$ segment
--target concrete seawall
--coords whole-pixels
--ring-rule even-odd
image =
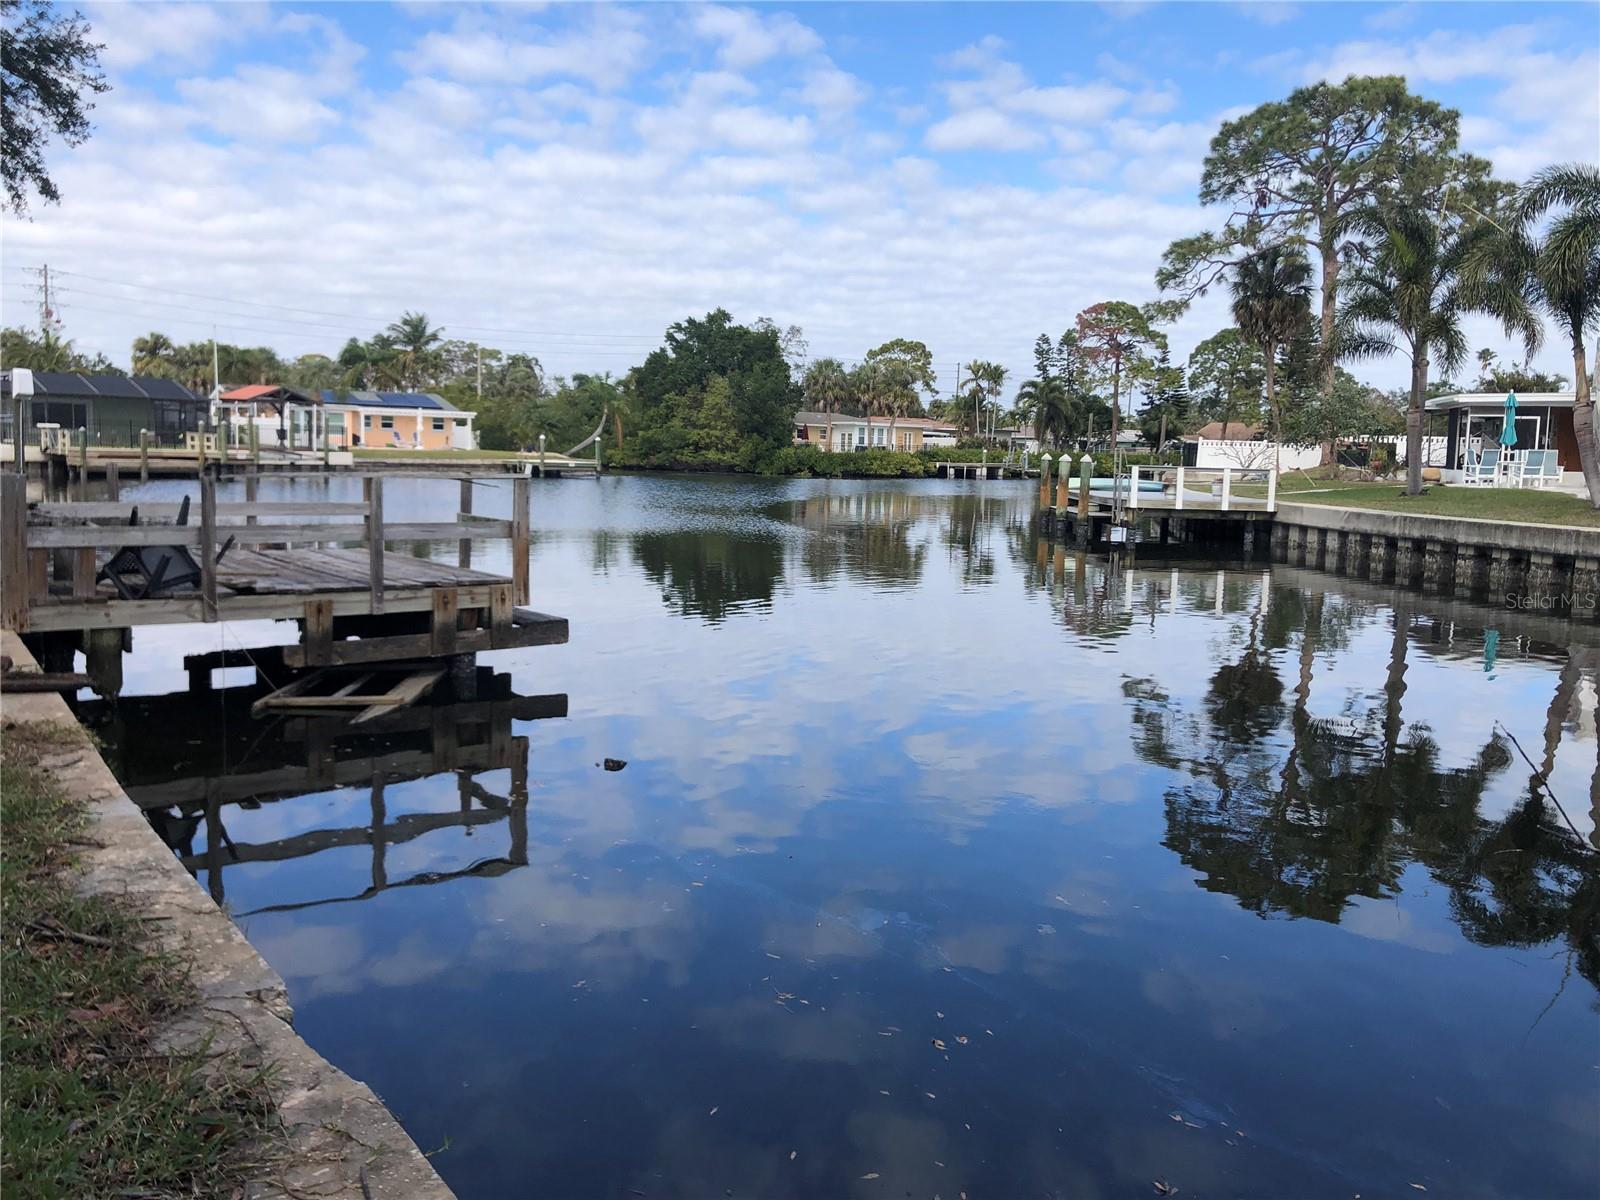
[[[189,962],[196,1001],[158,1035],[161,1046],[175,1050],[199,1050],[210,1039],[208,1054],[252,1066],[271,1064],[275,1069],[270,1085],[281,1129],[268,1149],[269,1170],[249,1188],[251,1198],[319,1197],[336,1200],[446,1200],[453,1195],[426,1158],[371,1089],[328,1063],[295,1032],[285,983],[187,873],[124,792],[100,756],[87,743],[48,757],[41,763],[62,791],[85,800],[89,824],[79,858],[82,891],[107,898],[149,922],[159,946]],[[0,698],[0,718],[7,730],[28,723],[77,724],[65,702],[55,694],[8,694]],[[0,630],[0,646],[18,668],[33,667],[33,660],[15,633]]]
[[[1271,525],[1273,558],[1440,593],[1485,597],[1515,607],[1566,612],[1579,619],[1600,619],[1600,529],[1417,515],[1323,505],[1280,503]]]

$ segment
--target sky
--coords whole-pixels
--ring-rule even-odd
[[[6,324],[37,324],[40,266],[48,263],[66,336],[125,365],[132,338],[149,331],[326,354],[414,309],[451,335],[537,356],[551,373],[625,371],[658,344],[669,323],[725,306],[737,320],[801,325],[812,355],[854,360],[890,337],[926,341],[945,391],[959,362],[990,358],[1027,379],[1036,335],[1062,333],[1087,304],[1155,299],[1153,274],[1169,241],[1221,222],[1197,203],[1200,166],[1218,123],[1320,78],[1403,73],[1413,90],[1461,110],[1462,145],[1515,181],[1554,161],[1600,161],[1600,3],[1297,3],[600,5],[85,3],[113,90],[98,100],[91,140],[49,157],[63,202],[5,218],[0,295]],[[1211,295],[1168,331],[1175,359],[1228,322],[1223,297]],[[1377,386],[1401,386],[1407,371],[1399,360],[1356,368]],[[1472,322],[1472,343],[1521,357],[1490,323]],[[1534,361],[1571,376],[1570,356],[1555,337]]]

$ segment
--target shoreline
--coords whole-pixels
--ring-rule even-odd
[[[251,1182],[251,1195],[266,1198],[311,1194],[341,1200],[448,1200],[454,1195],[381,1099],[365,1084],[345,1074],[320,1055],[296,1032],[286,984],[232,921],[188,875],[123,790],[88,738],[82,748],[53,758],[43,766],[56,787],[85,801],[86,830],[76,869],[78,890],[132,911],[159,932],[155,948],[187,963],[196,996],[156,1037],[176,1052],[199,1052],[232,1065],[270,1067],[267,1085],[279,1131],[264,1176]],[[0,721],[8,731],[30,723],[80,727],[66,703],[57,693],[12,693],[1,696]],[[2,630],[0,641],[16,668],[36,669],[35,661],[14,631]]]

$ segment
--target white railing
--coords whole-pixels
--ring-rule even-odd
[[[1195,469],[1197,473],[1215,476],[1220,474],[1220,510],[1226,512],[1234,510],[1232,491],[1235,475],[1265,475],[1267,488],[1265,511],[1276,512],[1277,473],[1271,469],[1223,467],[1217,468]],[[1152,479],[1158,478],[1158,473],[1175,470],[1174,510],[1184,510],[1187,502],[1187,479],[1191,469],[1181,465],[1174,468],[1163,466],[1131,466],[1128,481],[1127,508],[1136,510],[1141,507],[1140,494],[1141,471],[1152,471]],[[1248,501],[1239,507],[1255,509],[1257,505],[1253,502]],[[1113,496],[1119,489],[1119,481],[1113,484]]]

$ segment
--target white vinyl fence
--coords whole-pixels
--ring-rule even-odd
[[[1279,472],[1309,469],[1322,464],[1322,449],[1320,445],[1275,444],[1267,441],[1247,441],[1198,439],[1194,442],[1196,455],[1193,465],[1198,468],[1218,468],[1229,467],[1265,471],[1276,460]],[[1359,439],[1359,444],[1372,447],[1383,446],[1390,448],[1392,460],[1403,465],[1406,460],[1406,438],[1402,435]],[[1423,465],[1445,466],[1446,442],[1445,437],[1424,437],[1423,442]]]

